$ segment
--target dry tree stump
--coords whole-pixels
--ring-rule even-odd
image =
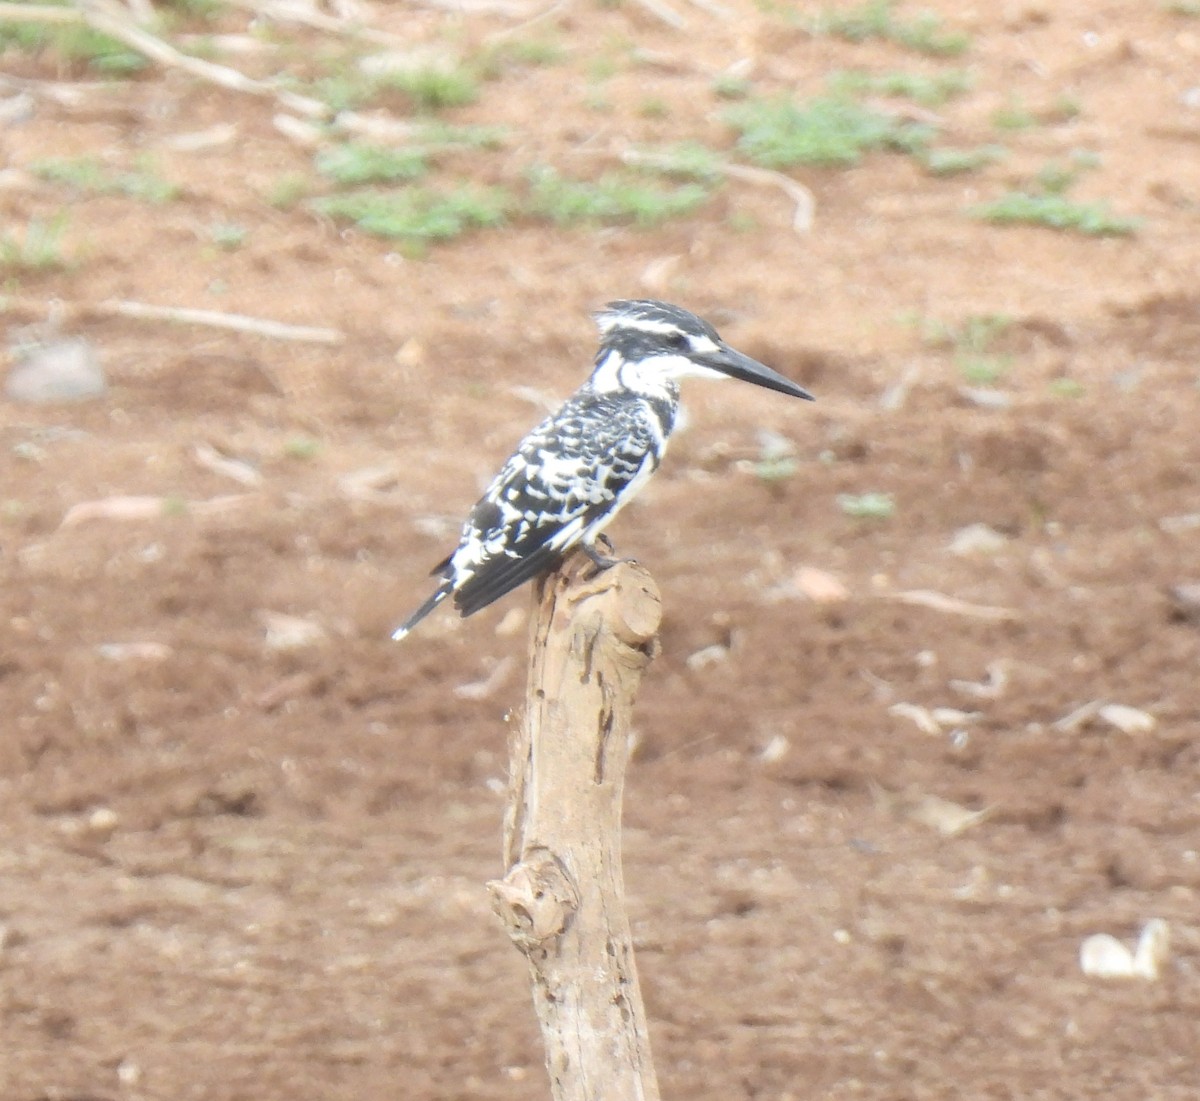
[[[643,672],[653,656],[661,614],[661,600],[651,576],[636,563],[621,563],[597,575],[587,558],[579,552],[536,587],[526,711],[510,740],[510,789],[504,841],[505,878],[489,884],[495,909],[514,943],[527,956],[554,1101],[655,1101],[659,1098],[624,901],[620,837],[623,787],[629,751],[629,719]]]

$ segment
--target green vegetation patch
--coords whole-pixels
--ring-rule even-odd
[[[96,72],[119,77],[128,76],[147,68],[148,62],[144,57],[117,40],[93,30],[82,23],[57,23],[30,21],[0,21],[0,52],[9,47],[34,56],[50,53],[68,65],[84,65]],[[71,6],[62,0],[40,0],[44,5],[57,7]]]
[[[351,222],[367,234],[419,244],[454,238],[472,229],[499,225],[505,221],[511,204],[508,194],[500,190],[471,187],[443,190],[410,187],[395,191],[361,190],[311,200],[313,209],[329,217]]]
[[[653,225],[670,218],[690,213],[709,198],[712,189],[696,182],[673,186],[647,182],[628,172],[607,172],[595,180],[581,180],[565,177],[549,166],[539,166],[530,171],[528,213],[561,225],[580,222],[613,223],[631,222],[641,226]]]
[[[972,207],[969,212],[973,216],[995,224],[1017,224],[1040,225],[1058,230],[1079,232],[1090,236],[1113,236],[1133,234],[1138,229],[1139,220],[1115,215],[1105,202],[1082,203],[1059,193],[1033,193],[1026,191],[1010,191],[994,201]]]
[[[888,150],[913,153],[923,149],[935,133],[931,126],[902,120],[869,108],[843,97],[827,95],[798,105],[789,99],[749,100],[727,109],[725,120],[740,132],[737,147],[756,163],[773,168],[784,168],[799,164],[826,166],[846,166],[858,163],[863,153],[874,150]]]
[[[1013,321],[1008,315],[987,313],[968,316],[958,323],[952,323],[933,318],[913,318],[912,322],[923,344],[929,347],[950,350],[954,363],[966,381],[976,386],[989,386],[998,383],[1011,366],[1013,356],[997,351],[995,346],[1012,327]]]
[[[907,20],[894,14],[895,3],[890,0],[869,0],[859,6],[845,10],[827,8],[812,21],[810,28],[814,34],[829,34],[855,43],[876,37],[917,52],[937,56],[958,56],[970,47],[970,38],[966,33],[945,27],[941,19],[933,13],[922,12]]]
[[[723,178],[724,161],[719,153],[698,142],[689,141],[658,149],[646,148],[638,151],[636,162],[638,168],[645,172],[714,185]]]
[[[62,247],[62,237],[67,221],[67,214],[61,213],[48,221],[31,219],[20,233],[9,230],[0,231],[0,272],[13,275],[59,270],[67,267],[67,260]]]
[[[860,494],[839,494],[836,499],[839,507],[844,514],[857,519],[872,520],[882,520],[890,518],[895,514],[896,507],[893,495],[888,492],[871,491]]]
[[[385,147],[362,143],[347,143],[321,149],[314,158],[314,166],[319,174],[339,185],[346,186],[414,180],[428,173],[428,162],[418,151]]]
[[[930,75],[901,71],[872,73],[861,70],[843,70],[831,74],[827,82],[834,95],[873,95],[908,99],[925,106],[939,106],[972,88],[972,78],[965,70],[958,70]]]
[[[158,204],[169,202],[179,197],[180,188],[159,176],[148,164],[133,171],[113,171],[91,157],[68,159],[52,159],[35,163],[31,167],[32,172],[41,179],[86,193],[100,195],[120,195],[140,201]]]
[[[952,176],[976,171],[1003,158],[1008,153],[1003,146],[989,144],[970,148],[941,147],[923,150],[918,155],[918,160],[928,173],[937,176]]]
[[[487,76],[498,76],[506,69],[522,66],[531,67],[551,66],[562,62],[567,56],[567,48],[558,40],[552,37],[505,40],[487,49],[482,57],[482,66]]]
[[[396,94],[403,95],[416,110],[429,112],[473,103],[479,96],[479,80],[472,66],[436,63],[366,72],[361,68],[362,58],[345,57],[329,64],[327,71],[310,84],[297,82],[296,89],[321,100],[335,112],[355,109],[374,104]]]
[[[471,104],[479,97],[478,80],[472,71],[463,66],[449,67],[433,65],[381,74],[377,79],[379,88],[385,91],[398,91],[407,96],[420,110],[434,110]]]
[[[499,126],[453,124],[437,119],[427,119],[420,123],[415,133],[413,144],[424,152],[435,147],[451,148],[457,146],[475,149],[501,149],[509,139],[509,130]]]

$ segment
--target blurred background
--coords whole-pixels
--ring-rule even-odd
[[[596,342],[589,313],[613,297],[663,297],[704,315],[735,345],[815,392],[814,406],[736,386],[687,388],[688,419],[659,474],[609,533],[653,572],[664,595],[663,651],[644,681],[626,808],[626,882],[663,1095],[733,1099],[1194,1098],[1200,1045],[1200,498],[1200,5],[1185,2],[793,3],[776,0],[99,0],[92,4],[0,3],[0,840],[0,1097],[227,1099],[548,1097],[524,965],[491,914],[483,882],[499,875],[507,726],[521,711],[529,596],[520,592],[465,623],[443,608],[400,646],[388,634],[421,601],[468,508],[522,434],[587,377]]]

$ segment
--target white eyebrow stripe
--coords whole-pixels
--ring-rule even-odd
[[[665,335],[684,331],[684,335],[689,335],[675,323],[648,318],[638,317],[624,319],[624,327],[650,333]]]

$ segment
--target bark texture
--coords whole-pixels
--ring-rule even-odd
[[[515,727],[510,746],[510,799],[505,825],[505,878],[489,884],[494,905],[512,940],[529,959],[535,1006],[541,1024],[554,1101],[655,1101],[659,1098],[624,901],[620,838],[623,786],[630,745],[630,716],[641,677],[655,650],[662,605],[652,577],[636,563],[622,563],[594,576],[588,559],[579,553],[537,586],[525,718]]]

